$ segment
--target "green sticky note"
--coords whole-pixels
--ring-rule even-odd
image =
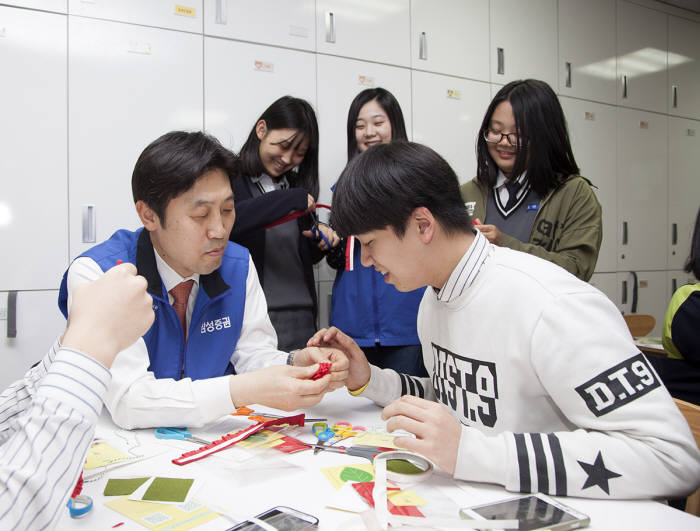
[[[348,466],[341,471],[340,478],[342,481],[361,482],[365,482],[372,481],[373,475],[363,470]]]
[[[174,502],[184,502],[189,491],[194,481],[193,479],[170,478],[156,477],[143,495],[142,500],[147,501]]]
[[[103,494],[105,496],[117,496],[130,495],[149,479],[149,477],[144,477],[140,478],[118,479],[109,479],[104,489]]]

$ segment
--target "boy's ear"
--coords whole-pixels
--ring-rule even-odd
[[[267,126],[265,120],[260,119],[257,123],[255,127],[256,137],[257,135],[258,140],[262,140],[266,134],[267,132]]]
[[[412,216],[420,238],[423,243],[430,243],[435,235],[436,225],[436,221],[430,210],[425,207],[418,207],[413,211]]]
[[[158,216],[143,200],[136,201],[136,207],[137,213],[145,229],[151,232],[157,229],[161,226],[160,220]]]

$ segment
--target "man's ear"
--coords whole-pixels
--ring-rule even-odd
[[[265,120],[260,119],[257,123],[255,127],[255,130],[257,138],[261,141],[263,139],[267,132],[267,125],[265,121]]]
[[[426,244],[431,242],[435,234],[436,228],[436,221],[430,210],[425,207],[417,207],[412,214],[412,218],[418,231],[419,238]]]
[[[160,219],[156,213],[142,200],[138,200],[136,203],[136,207],[137,213],[145,229],[151,232],[161,227]]]

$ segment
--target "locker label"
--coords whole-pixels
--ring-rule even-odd
[[[451,89],[447,89],[447,97],[448,99],[452,99],[461,100],[461,92],[458,90]]]
[[[640,129],[649,129],[649,122],[645,121],[640,121],[639,125]]]
[[[370,76],[360,75],[358,77],[358,84],[362,86],[370,87],[374,87],[375,86],[375,82],[374,78]]]
[[[692,137],[694,137],[696,133],[695,129],[687,129],[687,136]],[[0,36],[2,36],[1,34]]]
[[[639,286],[640,288],[644,288],[648,287],[648,281],[644,280],[640,280],[639,282]]]
[[[587,111],[584,114],[585,120],[594,121],[595,121],[595,113]]]
[[[255,60],[257,61],[254,61],[254,69],[257,71],[264,72],[268,72],[270,73],[274,72],[274,63],[259,61]]]
[[[196,12],[195,8],[179,5],[175,5],[175,14],[178,15],[191,17],[195,17],[196,16]]]

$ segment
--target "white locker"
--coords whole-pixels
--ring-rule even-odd
[[[616,28],[615,23],[616,5],[613,0],[588,0],[584,2],[577,0],[559,0],[558,6],[559,72],[558,92],[563,95],[571,96],[611,104],[616,103]]]
[[[305,99],[315,108],[316,93],[315,76],[316,63],[314,54],[272,47],[205,37],[204,70],[205,101],[204,120],[207,131],[217,137],[225,146],[238,152],[247,138],[257,119],[270,104],[281,96],[288,95]]]
[[[4,4],[26,8],[66,14],[67,12],[67,4],[68,0],[3,0]]]
[[[2,190],[0,194],[0,244],[4,258],[1,267],[0,290],[55,289],[68,262],[67,193],[67,109],[66,105],[67,21],[64,15],[0,6],[0,63],[3,67],[0,85],[0,144],[2,148],[0,163]]]
[[[394,65],[409,67],[411,63],[410,46],[410,17],[409,0],[383,0],[379,2],[348,0],[316,0],[316,31],[317,51],[320,53],[372,61]]]
[[[412,131],[411,92],[411,71],[408,69],[322,55],[317,55],[317,72],[318,116],[321,142],[319,163],[320,185],[320,202],[329,203],[331,199],[330,187],[334,184],[347,163],[347,136],[346,132],[347,116],[350,104],[357,94],[366,88],[381,87],[386,89],[394,95],[401,106],[409,139]]]
[[[669,270],[667,273],[667,294],[666,299],[667,305],[670,301],[672,296],[677,289],[687,284],[694,284],[699,281],[694,277],[693,273],[689,273],[683,270]]]
[[[667,112],[667,37],[666,14],[621,0],[618,0],[617,33],[618,74],[617,103],[623,106],[663,113]]]
[[[690,118],[700,119],[700,23],[668,15],[668,79],[670,91],[669,113]]]
[[[620,299],[620,295],[618,287],[617,273],[613,272],[611,273],[594,273],[589,281],[589,283],[605,294],[620,310],[621,308]]]
[[[682,269],[690,252],[691,238],[700,203],[700,122],[692,120],[669,116],[668,123],[669,168],[667,239],[668,243],[668,269]]]
[[[413,91],[413,140],[428,145],[445,158],[455,171],[461,183],[469,181],[476,176],[476,142],[483,117],[490,101],[490,88],[488,83],[470,81],[448,76],[416,71],[412,74]]]
[[[257,0],[205,0],[204,9],[204,34],[209,35],[311,51],[315,51],[316,42],[315,35],[315,0],[268,0],[264,2]]]
[[[617,270],[617,159],[616,146],[617,112],[614,106],[591,102],[562,96],[560,100],[565,113],[573,151],[582,175],[591,181],[602,208],[603,230],[603,237],[595,272],[613,272]]]
[[[65,320],[57,306],[58,289],[41,291],[22,291],[17,294],[14,307],[8,308],[8,293],[0,290],[0,308],[10,320],[0,320],[0,360],[3,369],[0,373],[0,389],[4,389],[10,384],[23,376],[30,366],[42,359],[58,336],[62,333],[65,327]],[[14,321],[16,330],[13,337],[8,337],[8,324]]]
[[[668,282],[666,271],[638,271],[636,283],[637,287],[637,302],[636,311],[632,312],[633,307],[635,279],[633,274],[629,272],[617,272],[618,285],[620,292],[620,308],[624,314],[634,313],[652,315],[656,321],[654,328],[646,336],[660,337],[661,333],[663,320],[669,299],[667,286]]]
[[[618,107],[618,159],[617,163],[618,243],[618,269],[623,270],[664,270],[667,266],[666,258],[668,245],[667,216],[667,153],[667,116]]]
[[[485,81],[489,81],[489,0],[411,0],[411,67],[416,69]]]
[[[130,23],[191,32],[202,33],[203,29],[202,16],[202,0],[186,0],[182,1],[162,0],[122,0],[118,1],[108,0],[69,0],[69,14],[100,19]]]
[[[162,134],[174,130],[201,130],[203,126],[203,64],[202,35],[69,16],[69,93],[70,237],[71,258],[107,238],[118,228],[134,229],[141,226],[135,211],[130,184],[134,164],[144,148]]]
[[[491,81],[500,84],[505,84],[513,80],[531,78],[539,79],[546,82],[555,90],[557,85],[557,0],[531,0],[524,2],[517,0],[491,0],[490,7]]]

